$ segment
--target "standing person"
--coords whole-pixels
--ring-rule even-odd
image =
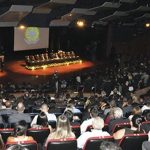
[[[57,71],[55,71],[55,74],[54,72],[53,76],[55,87],[55,93],[59,93],[59,76]]]

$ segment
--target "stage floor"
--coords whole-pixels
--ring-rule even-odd
[[[82,63],[78,64],[73,64],[65,66],[61,66],[53,67],[42,69],[33,70],[29,70],[25,68],[25,62],[21,60],[18,61],[14,61],[8,62],[5,64],[4,71],[2,72],[0,72],[0,82],[4,83],[7,82],[13,82],[17,83],[28,82],[34,83],[47,81],[49,76],[53,74],[54,74],[55,70],[56,71],[60,74],[64,75],[82,71],[85,69],[88,69],[94,66],[94,63],[87,61],[83,61]]]

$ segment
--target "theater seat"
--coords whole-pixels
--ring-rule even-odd
[[[112,130],[112,133],[114,133],[121,129],[126,128],[130,128],[131,126],[129,122],[125,122],[127,123],[120,123],[116,124]]]
[[[43,144],[47,138],[50,133],[50,132],[49,128],[31,128],[27,130],[27,134],[28,136],[32,136],[34,140],[38,143],[42,144],[43,146]]]
[[[114,139],[113,136],[100,136],[98,137],[93,137],[88,139],[85,144],[83,148],[83,150],[99,150],[100,144],[104,141],[112,141],[113,143]]]
[[[29,149],[30,150],[38,150],[38,147],[37,142],[32,140],[32,141],[16,142],[10,142],[6,143],[5,147],[7,148],[14,145],[18,145],[18,144]]]
[[[144,123],[143,121],[140,128],[146,132],[147,134],[150,130],[150,121],[145,121]]]
[[[142,144],[143,142],[148,140],[148,135],[146,134],[127,134],[129,135],[125,135],[120,141],[119,144],[122,149],[123,150],[142,150]]]
[[[12,135],[14,134],[14,129],[12,128],[7,128],[3,129],[0,129],[0,133],[2,137],[4,143],[8,142],[7,141],[7,138]]]
[[[67,138],[69,139],[57,140],[49,140],[46,148],[44,149],[47,150],[77,150],[77,143],[76,139],[72,138]]]
[[[77,139],[79,137],[81,133],[80,130],[80,125],[72,125],[71,128],[72,126],[72,131],[73,131]]]

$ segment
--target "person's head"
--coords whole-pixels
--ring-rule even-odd
[[[93,129],[102,130],[102,129],[104,126],[104,120],[103,119],[99,117],[95,117],[92,122]]]
[[[121,147],[116,144],[116,143],[108,141],[103,141],[100,146],[100,149],[98,150],[122,150]]]
[[[122,109],[118,107],[114,107],[111,111],[112,116],[114,119],[118,119],[123,117],[123,113]]]
[[[140,126],[143,120],[143,118],[139,115],[134,115],[131,119],[131,123],[130,121],[131,125],[132,126],[136,128],[139,129]]]
[[[71,128],[70,123],[68,119],[65,115],[60,115],[58,118],[56,127],[55,138],[66,138],[70,136],[71,132]]]
[[[42,125],[40,126],[47,127],[48,126],[48,122],[47,115],[43,112],[42,112],[38,115],[37,120],[37,125]]]
[[[64,112],[64,115],[67,117],[70,122],[72,122],[73,118],[73,112],[69,110],[68,110]]]
[[[17,106],[17,111],[20,112],[24,112],[25,108],[24,104],[21,102],[19,102]]]
[[[27,124],[25,120],[23,120],[19,121],[16,125],[15,123],[14,132],[14,136],[18,137],[16,136],[22,136],[26,134],[27,128]]]
[[[5,103],[6,108],[12,108],[12,104],[10,100],[9,102],[8,99]]]
[[[40,107],[41,112],[47,113],[49,110],[49,108],[47,104],[42,104],[41,109]]]
[[[9,147],[5,150],[29,150],[29,149],[20,145],[14,145]]]
[[[139,106],[135,106],[134,108],[133,106],[132,113],[134,115],[138,114],[141,115],[142,113],[141,108]]]
[[[90,112],[90,116],[93,118],[97,117],[99,114],[98,108],[96,107],[91,107]]]
[[[146,112],[145,111],[144,117],[146,121],[150,121],[150,110]]]

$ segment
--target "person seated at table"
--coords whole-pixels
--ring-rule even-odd
[[[7,140],[7,142],[19,142],[28,141],[35,140],[30,136],[26,136],[27,127],[27,123],[23,120],[22,120],[16,124],[14,128],[14,135],[13,136],[9,136]]]

